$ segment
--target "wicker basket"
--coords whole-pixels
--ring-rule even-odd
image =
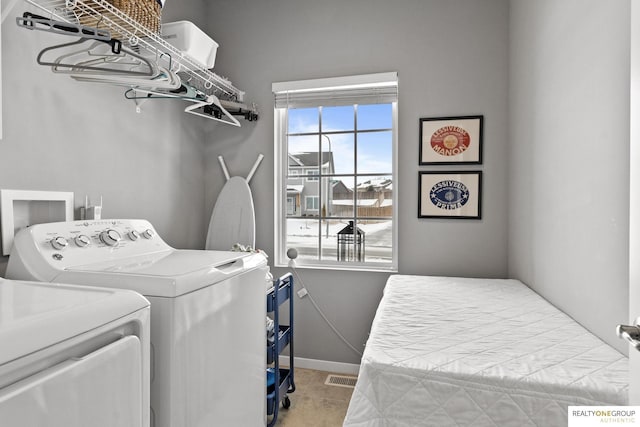
[[[161,8],[158,0],[104,0],[131,18],[146,29],[156,34],[160,32],[161,12]],[[106,28],[110,30],[112,37],[121,39],[127,36],[122,32],[139,33],[133,27],[114,13],[110,11],[105,7],[96,7],[90,14],[79,13],[80,23],[83,25],[100,28]],[[109,25],[109,21],[110,21],[117,25]],[[90,2],[85,0],[85,3],[98,3],[96,2]],[[118,27],[123,28],[123,31],[119,31]]]
[[[160,29],[161,11],[160,5],[157,0],[106,0],[109,2],[146,28],[155,33],[159,33]]]

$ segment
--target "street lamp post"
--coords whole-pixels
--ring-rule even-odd
[[[327,180],[326,191],[325,204],[328,204],[329,196],[329,189],[330,185],[329,184],[329,180]],[[331,140],[328,135],[322,134],[323,137],[327,138],[327,140],[329,144],[329,151],[330,152],[332,157],[332,147]],[[329,222],[326,218],[325,220],[326,228],[326,237],[328,240],[329,234]],[[322,151],[321,149],[320,158],[321,156],[320,163],[320,170],[322,167]],[[325,215],[327,212],[327,210],[325,210]]]

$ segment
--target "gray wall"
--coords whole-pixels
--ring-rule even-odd
[[[75,193],[77,207],[82,204],[87,194],[95,201],[100,194],[104,197],[103,218],[145,218],[151,221],[169,243],[178,247],[203,247],[206,228],[204,201],[203,120],[182,113],[184,106],[176,101],[147,102],[137,115],[133,102],[123,99],[123,89],[75,82],[65,75],[54,74],[47,68],[36,64],[36,54],[44,47],[73,40],[69,37],[17,28],[14,17],[23,14],[25,3],[19,2],[2,25],[3,111],[4,136],[0,143],[0,188],[11,189],[70,191]],[[196,18],[202,16],[203,4],[201,0],[193,0],[186,5],[182,2],[169,2],[164,17],[171,19]],[[0,275],[4,274],[6,258],[0,258]]]
[[[551,302],[622,352],[626,352],[626,345],[615,337],[615,325],[627,321],[628,256],[629,124],[629,72],[630,0],[603,1],[563,0],[511,0],[510,35],[509,232],[509,275],[522,280]]]
[[[209,3],[208,32],[219,44],[216,72],[229,76],[260,107],[261,117],[257,124],[246,123],[241,130],[218,127],[210,130],[205,149],[206,175],[206,209],[209,214],[224,181],[216,157],[224,155],[232,175],[246,175],[259,152],[267,156],[251,183],[257,215],[257,247],[273,253],[273,101],[271,86],[272,82],[391,71],[399,72],[399,169],[397,189],[399,204],[399,272],[405,274],[451,275],[486,277],[505,277],[507,270],[507,145],[508,1],[442,0],[405,0],[394,2],[378,0],[323,1],[275,0],[266,2],[246,0],[217,0]],[[461,115],[485,114],[485,164],[471,169],[484,170],[483,219],[478,221],[417,220],[418,169],[418,149],[418,121],[420,117]],[[305,283],[327,315],[355,346],[362,348],[388,274],[305,269],[299,272]],[[296,356],[358,364],[359,358],[338,340],[315,312],[309,301],[296,299]],[[287,269],[275,269],[274,274],[283,274]]]

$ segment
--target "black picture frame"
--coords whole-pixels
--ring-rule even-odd
[[[447,165],[482,164],[484,115],[470,115],[469,116],[437,117],[419,118],[419,165]]]
[[[461,219],[482,219],[482,181],[483,175],[482,171],[420,171],[418,186],[418,218]]]

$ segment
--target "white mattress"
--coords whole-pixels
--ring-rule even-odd
[[[390,277],[376,314],[362,360],[358,379],[343,426],[500,426],[545,426],[567,426],[567,405],[626,405],[628,360],[517,280],[472,279],[394,275]]]

